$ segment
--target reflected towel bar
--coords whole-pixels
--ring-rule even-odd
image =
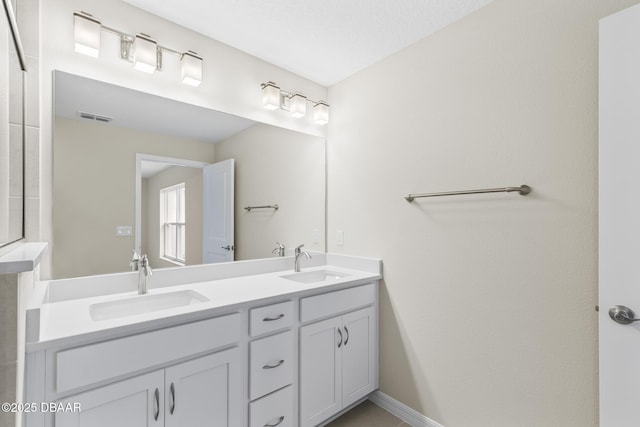
[[[279,208],[280,207],[276,204],[274,205],[254,206],[248,206],[243,208],[249,212],[254,209],[274,209],[276,212]]]
[[[408,202],[412,202],[415,198],[432,197],[445,196],[475,194],[486,193],[513,192],[517,192],[521,195],[526,195],[531,192],[531,188],[526,185],[522,185],[518,187],[506,187],[485,189],[473,190],[454,191],[446,192],[435,193],[413,194],[409,194],[404,197]]]

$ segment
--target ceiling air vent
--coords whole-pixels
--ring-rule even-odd
[[[107,123],[111,122],[113,119],[112,117],[93,114],[92,113],[82,112],[79,111],[78,113],[81,118]]]

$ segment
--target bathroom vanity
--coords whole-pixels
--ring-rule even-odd
[[[35,298],[27,312],[25,405],[34,405],[24,416],[27,427],[136,426],[172,426],[305,427],[318,425],[363,399],[378,387],[377,332],[378,283],[382,273],[380,260],[318,253],[305,262],[301,273],[294,273],[292,257],[161,270],[154,272],[147,295],[136,294],[137,272],[39,283]]]

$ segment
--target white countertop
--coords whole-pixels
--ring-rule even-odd
[[[19,245],[16,249],[0,257],[0,274],[16,273],[20,273],[34,270],[39,263],[42,256],[45,252],[47,247],[47,243],[39,242],[30,242]]]
[[[318,270],[329,270],[344,274],[344,277],[309,284],[301,283],[281,277],[292,273],[292,270],[281,271],[181,284],[156,288],[152,285],[155,273],[150,282],[149,296],[185,290],[194,291],[209,299],[195,304],[103,320],[92,320],[90,313],[90,305],[97,303],[130,298],[145,298],[145,294],[138,296],[136,291],[125,292],[49,302],[44,301],[29,309],[39,311],[38,315],[29,317],[38,323],[37,339],[27,343],[27,351],[34,351],[49,347],[57,347],[125,335],[206,318],[230,310],[239,304],[254,303],[258,307],[261,301],[279,297],[293,296],[315,290],[337,288],[364,283],[381,278],[381,261],[354,257],[354,262],[348,262],[351,257],[339,256],[332,257],[328,255],[326,261],[335,261],[339,265],[328,264],[307,268],[303,268],[303,272]]]

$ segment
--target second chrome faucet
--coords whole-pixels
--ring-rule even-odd
[[[301,245],[295,248],[295,253],[294,251],[295,256],[294,261],[294,272],[300,272],[300,259],[303,257],[307,257],[305,258],[310,259],[312,258],[308,251],[302,251],[302,247],[304,247],[304,244]]]

